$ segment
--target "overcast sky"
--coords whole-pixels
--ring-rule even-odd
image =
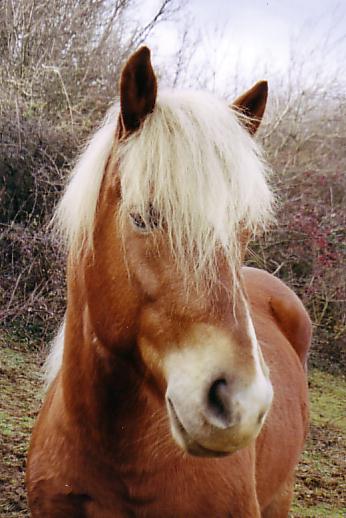
[[[201,38],[198,46],[199,60],[205,59],[213,64],[220,72],[219,80],[223,81],[231,69],[237,68],[237,72],[243,77],[252,77],[259,73],[256,69],[267,70],[271,73],[285,73],[289,67],[290,59],[293,49],[298,56],[308,55],[312,49],[316,51],[317,58],[314,67],[324,73],[328,71],[346,79],[346,0],[188,0],[187,5],[190,13],[189,30],[189,37],[199,34]],[[156,54],[153,59],[158,61],[172,58],[179,47],[181,30],[186,16],[179,25],[163,23],[148,40],[149,45],[157,47]],[[154,0],[144,0],[145,10],[155,9],[158,2]],[[326,46],[325,50],[319,54],[318,46]]]

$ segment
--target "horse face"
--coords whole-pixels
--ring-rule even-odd
[[[126,237],[126,255],[130,276],[143,301],[139,318],[138,346],[144,363],[165,398],[172,436],[181,448],[194,455],[217,456],[228,454],[249,444],[259,433],[270,407],[273,394],[268,372],[258,345],[241,279],[239,278],[236,289],[233,284],[232,276],[222,258],[219,259],[220,284],[199,286],[187,286],[184,276],[177,268],[164,232],[156,236],[156,230],[137,229],[130,216]]]
[[[239,267],[231,268],[222,250],[215,252],[214,276],[211,282],[202,277],[198,283],[188,282],[189,266],[184,273],[177,262],[162,215],[148,203],[146,216],[130,209],[126,215],[122,214],[122,226],[124,249],[129,277],[141,303],[138,313],[138,329],[137,342],[144,363],[164,395],[172,434],[178,445],[193,455],[219,456],[228,454],[247,445],[258,435],[270,407],[273,395],[267,369],[258,345],[243,286]],[[122,142],[141,130],[141,125],[154,108],[156,97],[156,81],[150,62],[150,56],[147,49],[141,49],[130,59],[123,72],[121,83],[121,112],[117,135]],[[249,94],[254,120],[263,113],[263,99],[266,95],[266,89],[260,82],[259,93],[256,89]],[[257,126],[254,122],[249,129],[252,134]],[[242,105],[248,99],[246,95],[242,97]],[[191,252],[191,274],[194,269]]]

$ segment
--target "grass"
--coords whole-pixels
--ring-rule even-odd
[[[302,518],[317,518],[321,517],[328,518],[345,518],[345,510],[339,510],[341,511],[333,510],[332,506],[324,505],[319,505],[317,506],[310,507],[306,509],[298,508],[293,508],[294,513],[299,513],[293,515]]]
[[[310,434],[297,473],[296,497],[292,510],[293,516],[299,518],[308,517],[313,518],[318,517],[337,518],[346,516],[346,483],[345,479],[346,467],[346,421],[345,417],[346,383],[345,377],[341,375],[332,375],[314,368],[309,374],[309,381],[311,412],[311,421]]]
[[[28,353],[21,344],[17,344],[7,337],[0,337],[0,389],[1,399],[0,422],[0,516],[4,518],[14,517],[18,518],[29,516],[27,509],[24,481],[24,476],[28,442],[40,400],[40,389],[41,385],[38,366],[39,360],[37,353]]]
[[[332,427],[346,432],[346,414],[345,410],[346,394],[346,384],[344,376],[335,376],[315,369],[310,372],[309,379],[309,383],[311,403],[311,415],[312,421],[315,425],[322,426]]]
[[[346,443],[345,439],[346,423],[343,409],[346,398],[346,381],[344,376],[328,374],[317,369],[312,369],[309,376],[311,407],[311,426],[310,435],[297,472],[296,495],[291,514],[291,518],[340,518],[346,516],[346,492],[345,475]],[[29,438],[42,393],[39,365],[43,358],[43,354],[28,352],[26,347],[10,338],[0,337],[0,353],[1,357],[0,378],[1,407],[0,414],[0,517],[5,518],[28,517],[24,479],[25,463]]]

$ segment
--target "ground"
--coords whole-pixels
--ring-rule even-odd
[[[346,516],[346,484],[345,480],[346,466],[346,419],[344,409],[346,398],[346,378],[340,375],[332,375],[315,369],[310,372],[311,424],[310,435],[297,472],[296,495],[291,515],[292,518],[308,517],[312,518],[323,517],[329,518]],[[28,352],[26,347],[2,336],[0,340],[0,395],[1,399],[0,420],[0,517],[5,518],[28,517],[24,483],[25,461],[30,433],[42,394],[42,381],[40,375],[40,367],[44,354]]]

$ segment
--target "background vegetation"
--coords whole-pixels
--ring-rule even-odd
[[[0,8],[0,339],[3,377],[10,406],[19,371],[27,366],[32,372],[22,380],[23,397],[37,401],[29,392],[37,387],[37,351],[43,351],[63,316],[65,303],[65,256],[46,228],[76,154],[89,133],[99,122],[117,94],[117,82],[122,64],[162,21],[181,22],[181,47],[171,61],[158,70],[166,84],[181,86],[195,85],[217,91],[230,99],[251,85],[238,75],[233,75],[223,87],[217,86],[218,69],[200,53],[201,41],[187,30],[189,20],[185,5],[177,0],[162,0],[156,11],[145,23],[138,23],[135,15],[139,5],[133,0],[1,0]],[[311,386],[320,395],[332,383],[328,373],[338,374],[338,384],[342,384],[342,373],[345,367],[346,299],[346,263],[345,259],[346,207],[346,94],[337,71],[324,70],[331,50],[337,51],[338,42],[326,36],[317,49],[292,49],[291,67],[286,77],[277,75],[264,63],[256,78],[268,77],[270,84],[270,102],[266,118],[258,136],[262,140],[273,171],[272,182],[278,196],[277,225],[253,246],[247,262],[262,267],[282,278],[300,295],[309,311],[314,325],[314,342],[310,363],[316,368]],[[23,405],[4,410],[4,436],[10,437],[7,465],[22,471],[26,437],[31,424]],[[336,452],[340,452],[340,423],[327,422],[334,435],[320,435],[327,424],[318,419],[340,394],[336,389],[325,407],[325,399],[316,397],[311,449],[333,444]],[[328,463],[314,457],[312,449],[305,457],[308,475],[303,470],[300,482],[303,494],[310,487],[306,480],[311,470],[328,470]],[[11,485],[19,492],[15,501],[22,502],[17,477],[4,475],[9,493]],[[7,511],[18,517],[19,510],[7,501]],[[335,473],[343,473],[338,458],[333,465]],[[18,453],[13,438],[18,431]],[[324,484],[312,476],[313,484]]]
[[[0,190],[1,280],[0,284],[1,320],[6,329],[36,344],[50,336],[61,319],[64,306],[64,258],[47,230],[47,224],[78,149],[85,138],[98,123],[117,94],[117,80],[121,66],[127,56],[145,40],[158,23],[182,17],[185,7],[172,0],[164,0],[144,27],[134,21],[135,1],[77,0],[4,0],[0,5],[0,78]],[[272,180],[279,197],[277,227],[252,247],[255,253],[248,261],[275,273],[291,285],[302,298],[310,312],[315,326],[315,343],[313,355],[330,368],[346,361],[342,353],[346,327],[345,314],[345,264],[346,122],[345,90],[339,82],[338,75],[324,75],[315,63],[328,59],[329,46],[338,44],[327,40],[310,52],[293,53],[288,77],[279,79],[269,70],[271,104],[260,135],[274,172]],[[176,57],[176,65],[161,69],[160,74],[177,85],[194,84],[215,89],[217,71],[208,63],[202,75],[203,59],[199,54],[199,42],[182,29],[182,45]],[[242,89],[242,78],[236,76],[232,82]]]

